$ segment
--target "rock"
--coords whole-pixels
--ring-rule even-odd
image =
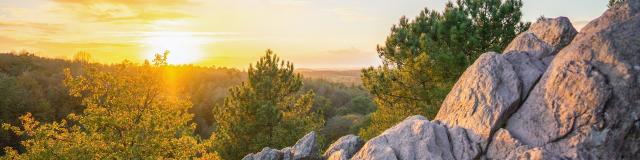
[[[294,154],[291,148],[292,147],[286,147],[282,149],[281,149],[283,160],[293,160],[294,158]]]
[[[511,42],[505,49],[502,53],[517,52],[526,52],[531,55],[537,59],[541,59],[553,55],[553,47],[541,40],[534,34],[530,32],[525,32],[520,34],[515,38]]]
[[[268,147],[264,147],[260,152],[253,154],[249,154],[245,156],[242,160],[278,160],[282,158],[282,154],[279,150],[275,149],[272,149]]]
[[[341,151],[339,155],[346,157],[347,159],[352,157],[362,146],[364,143],[362,139],[359,136],[351,135],[352,134],[341,137],[328,147],[327,151],[324,153],[323,157],[328,158],[333,156],[334,152],[336,152]]]
[[[341,149],[337,151],[331,153],[331,155],[327,157],[327,160],[347,160],[350,158],[346,155],[348,154],[344,154],[345,150]]]
[[[387,130],[380,135],[368,141],[352,158],[353,160],[366,159],[452,159],[462,157],[473,157],[479,153],[479,149],[475,146],[470,144],[462,145],[453,143],[458,143],[469,142],[466,134],[463,130],[457,129],[451,129],[443,124],[441,124],[437,121],[429,121],[421,116],[413,116],[406,119],[397,125]],[[455,152],[454,149],[458,149],[464,152]]]
[[[472,137],[473,143],[478,143],[484,148],[488,143],[489,137],[498,129],[503,126],[510,115],[515,111],[544,72],[547,67],[544,61],[545,57],[554,57],[553,49],[562,47],[575,36],[575,31],[566,17],[562,17],[554,19],[543,19],[534,24],[531,30],[518,35],[508,46],[505,50],[505,54],[499,54],[490,52],[483,54],[464,72],[445,99],[435,119],[452,126],[459,126],[467,129],[476,137]]]
[[[266,147],[260,152],[253,154],[252,152],[244,157],[243,160],[296,160],[315,159],[319,158],[317,153],[316,142],[316,133],[312,131],[297,141],[293,147],[286,147],[280,150],[270,148]]]
[[[513,65],[502,55],[494,53],[484,53],[463,74],[444,101],[440,110],[435,119],[439,120],[452,126],[460,126],[468,129],[479,137],[471,137],[477,139],[479,143],[486,143],[490,134],[493,129],[500,125],[502,117],[519,103],[522,85],[515,70]]]
[[[528,32],[532,33],[547,44],[552,47],[552,53],[554,54],[569,44],[572,40],[578,33],[572,25],[570,21],[567,17],[559,17],[555,18],[543,18],[539,19],[529,27]]]
[[[506,128],[515,139],[524,144],[535,148],[519,155],[536,152],[546,158],[593,159],[638,159],[640,147],[640,125],[636,125],[640,120],[640,71],[633,66],[640,66],[640,1],[634,0],[608,10],[600,17],[594,20],[584,27],[572,42],[558,53],[546,72],[517,112],[508,120]]]
[[[503,129],[499,129],[495,134],[493,138],[492,142],[489,147],[485,157],[489,159],[517,159],[518,153],[522,153],[532,148],[522,144],[517,140],[512,137],[508,130]]]
[[[293,153],[294,159],[307,159],[312,157],[316,157],[318,153],[317,154],[316,141],[316,132],[312,131],[304,136],[304,137],[298,140],[291,150]]]

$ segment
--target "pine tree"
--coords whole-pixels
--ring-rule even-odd
[[[606,5],[610,8],[622,3],[626,2],[626,0],[609,0],[608,5]]]
[[[313,102],[314,93],[311,91],[296,97],[302,86],[302,79],[300,75],[293,72],[294,68],[292,63],[282,61],[268,49],[266,55],[259,60],[255,66],[251,65],[248,71],[248,80],[240,85],[230,89],[223,105],[214,109],[214,116],[218,126],[212,138],[214,142],[215,150],[219,152],[224,159],[240,159],[246,154],[260,150],[264,147],[280,148],[294,144],[296,140],[311,130],[316,130],[322,126],[323,122],[318,113],[314,113],[311,109]]]
[[[393,26],[384,46],[378,46],[378,53],[384,64],[376,68],[372,67],[362,70],[362,76],[363,84],[375,98],[374,100],[378,106],[377,112],[372,113],[370,124],[367,128],[360,131],[360,135],[367,139],[375,136],[408,116],[419,114],[424,115],[429,118],[434,118],[442,101],[464,69],[469,65],[481,54],[488,51],[501,51],[518,34],[526,30],[529,24],[520,21],[522,15],[520,9],[523,3],[519,0],[459,0],[455,3],[449,2],[442,13],[426,9],[410,22],[406,17],[401,18],[399,24]]]

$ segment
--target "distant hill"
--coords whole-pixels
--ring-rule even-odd
[[[314,79],[320,79],[332,82],[345,84],[348,85],[361,85],[362,83],[360,75],[362,70],[356,69],[335,70],[329,69],[309,69],[303,68],[301,69],[296,69],[295,72],[302,74],[305,78]]]

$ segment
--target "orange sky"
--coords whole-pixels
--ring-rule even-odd
[[[83,51],[90,53],[94,61],[105,63],[116,63],[125,59],[140,61],[150,58],[152,54],[170,50],[169,62],[176,64],[192,63],[200,65],[209,65],[245,68],[270,48],[282,58],[293,62],[299,68],[357,68],[380,64],[375,51],[376,45],[383,42],[391,26],[403,15],[413,17],[425,7],[441,10],[446,0],[404,0],[400,1],[386,0],[252,0],[52,0],[22,0],[16,1],[0,0],[0,52],[27,50],[42,56],[58,58],[71,58],[76,52]],[[606,7],[606,2],[595,0],[580,1],[571,5],[586,5],[575,7],[576,14],[567,13],[563,4],[549,0],[525,1],[525,19],[531,21],[541,15],[550,16],[566,15],[580,25],[600,14]],[[559,7],[544,5],[551,3],[558,3]]]

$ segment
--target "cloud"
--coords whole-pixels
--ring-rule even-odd
[[[20,29],[32,29],[40,31],[49,33],[56,32],[60,30],[61,30],[61,26],[57,24],[42,23],[30,22],[18,22],[0,21],[0,28],[9,29],[19,30]]]
[[[181,10],[179,8],[185,5],[192,4],[190,1],[184,0],[104,0],[56,0],[60,7],[58,11],[61,12],[67,12],[80,18],[83,20],[99,22],[104,22],[125,23],[134,22],[149,23],[157,20],[174,19],[186,18],[192,16]]]

